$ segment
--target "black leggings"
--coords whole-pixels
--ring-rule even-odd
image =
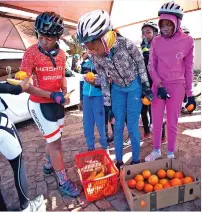
[[[105,128],[107,139],[108,137],[108,124],[110,121],[110,113],[109,115],[108,111],[105,110]],[[113,124],[111,124],[112,133],[114,136],[114,128]]]
[[[17,157],[13,155],[14,159],[11,159],[11,160],[7,158],[12,168],[14,174],[14,178],[15,184],[20,202],[20,205],[22,210],[28,207],[29,200],[28,195],[28,182],[26,173],[25,164],[22,155],[22,150]],[[5,153],[5,152],[3,148],[7,148],[10,147],[10,151],[16,146],[13,146],[14,142],[18,142],[22,149],[21,141],[16,129],[14,125],[10,123],[10,121],[7,116],[8,115],[0,113],[0,125],[1,133],[0,135],[1,141],[4,141],[6,145],[0,146],[0,152]],[[3,197],[0,189],[0,211],[4,211],[7,210],[6,207]],[[1,120],[6,120],[7,118],[7,121],[1,123]]]
[[[29,200],[28,197],[28,182],[26,174],[26,171],[23,158],[21,153],[18,157],[12,160],[8,160],[11,166],[14,173],[14,176],[15,184],[19,198],[20,202],[20,205],[22,210],[28,207]],[[2,196],[1,191],[0,192],[0,211],[4,211],[6,210],[6,206]]]

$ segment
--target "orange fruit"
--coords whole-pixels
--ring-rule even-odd
[[[184,184],[188,184],[194,182],[193,178],[188,176],[184,178]]]
[[[27,77],[28,77],[27,73],[23,71],[18,71],[15,75],[15,79],[18,80],[23,80]]]
[[[167,176],[169,179],[173,179],[175,176],[175,171],[171,169],[168,169],[167,172]]]
[[[176,178],[175,178],[171,180],[170,183],[172,187],[177,186],[183,185],[182,184],[182,183],[180,179]]]
[[[184,183],[184,178],[179,179],[181,180],[182,186]]]
[[[175,178],[182,179],[180,178],[184,178],[184,174],[181,172],[176,172],[175,174]]]
[[[129,188],[133,189],[133,187],[134,189],[136,185],[136,181],[133,179],[132,179],[128,181],[128,184]]]
[[[169,182],[168,181],[167,179],[160,179],[159,182],[162,186],[163,185]]]
[[[151,101],[145,96],[146,97],[142,98],[142,103],[145,105],[150,105],[151,103]]]
[[[144,189],[145,192],[148,193],[153,191],[153,186],[150,184],[145,184]]]
[[[149,183],[154,186],[155,185],[157,184],[159,180],[157,176],[155,175],[151,175],[148,180]]]
[[[154,191],[161,190],[163,189],[163,185],[158,183],[154,186]]]
[[[148,179],[151,175],[151,172],[148,170],[144,170],[142,173],[142,175],[144,179]]]
[[[136,189],[140,191],[144,190],[145,183],[143,182],[145,181],[137,181],[136,185]]]
[[[190,104],[187,108],[186,106],[187,111],[192,111],[194,109],[194,105],[192,104]]]
[[[144,179],[142,175],[138,174],[139,175],[136,175],[134,179],[137,181],[135,182],[140,181],[144,181]]]
[[[168,183],[165,183],[163,186],[164,189],[169,188],[172,186]]]
[[[146,203],[143,199],[140,203],[141,207],[145,207],[146,205]]]
[[[162,169],[160,169],[157,173],[158,177],[162,179],[166,177],[166,171]]]
[[[87,80],[93,80],[95,76],[94,73],[90,72],[88,72],[85,77],[86,77]]]

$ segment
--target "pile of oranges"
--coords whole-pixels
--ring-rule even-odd
[[[143,191],[146,193],[147,193],[159,190],[166,189],[171,187],[180,186],[184,184],[188,184],[193,182],[194,181],[192,177],[186,176],[181,172],[175,171],[171,169],[166,170],[160,169],[156,174],[152,174],[149,170],[144,170],[141,174],[137,174],[133,179],[128,180],[128,184],[129,188],[133,189],[137,189],[139,191]]]

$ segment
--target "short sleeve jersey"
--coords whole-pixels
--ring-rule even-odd
[[[58,54],[54,58],[56,63],[56,67],[54,67],[50,58],[44,54],[39,51],[37,44],[36,44],[28,48],[24,54],[21,65],[20,70],[27,72],[28,76],[32,76],[33,82],[33,86],[41,89],[44,90],[52,92],[57,92],[61,91],[62,85],[62,80],[65,75],[65,68],[66,58],[65,54],[63,50],[60,50]],[[52,99],[30,95],[30,100],[34,102],[41,103],[50,103],[54,101]]]

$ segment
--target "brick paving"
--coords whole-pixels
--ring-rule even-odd
[[[62,197],[57,190],[56,175],[46,176],[43,175],[42,170],[45,158],[45,151],[44,153],[45,142],[32,120],[16,125],[22,140],[29,184],[29,195],[31,199],[37,195],[43,193],[45,197],[44,206],[40,211],[68,211],[127,211],[129,208],[120,184],[118,193],[114,196],[91,203],[86,201],[84,193],[82,192],[79,198]],[[177,158],[195,173],[198,178],[201,178],[201,123],[200,108],[191,115],[184,115],[180,117],[179,121],[176,154]],[[83,133],[82,113],[74,108],[66,110],[65,124],[62,145],[64,156],[65,165],[68,177],[81,188],[79,178],[75,164],[75,155],[81,152],[85,152],[87,150]],[[0,166],[1,188],[7,204],[10,210],[12,210],[19,206],[17,194],[14,184],[12,171],[9,164],[4,157],[0,154]],[[196,200],[162,209],[168,211],[201,211],[201,199]],[[141,145],[141,161],[153,149],[148,145],[147,141]],[[124,148],[124,159],[126,163],[129,163],[131,154],[131,147]],[[165,157],[167,145],[162,146],[163,157]],[[99,148],[100,146],[98,142],[98,134],[96,130],[96,147]],[[114,154],[113,145],[111,145],[111,155],[114,160]],[[142,132],[142,127],[140,127],[140,131]]]

